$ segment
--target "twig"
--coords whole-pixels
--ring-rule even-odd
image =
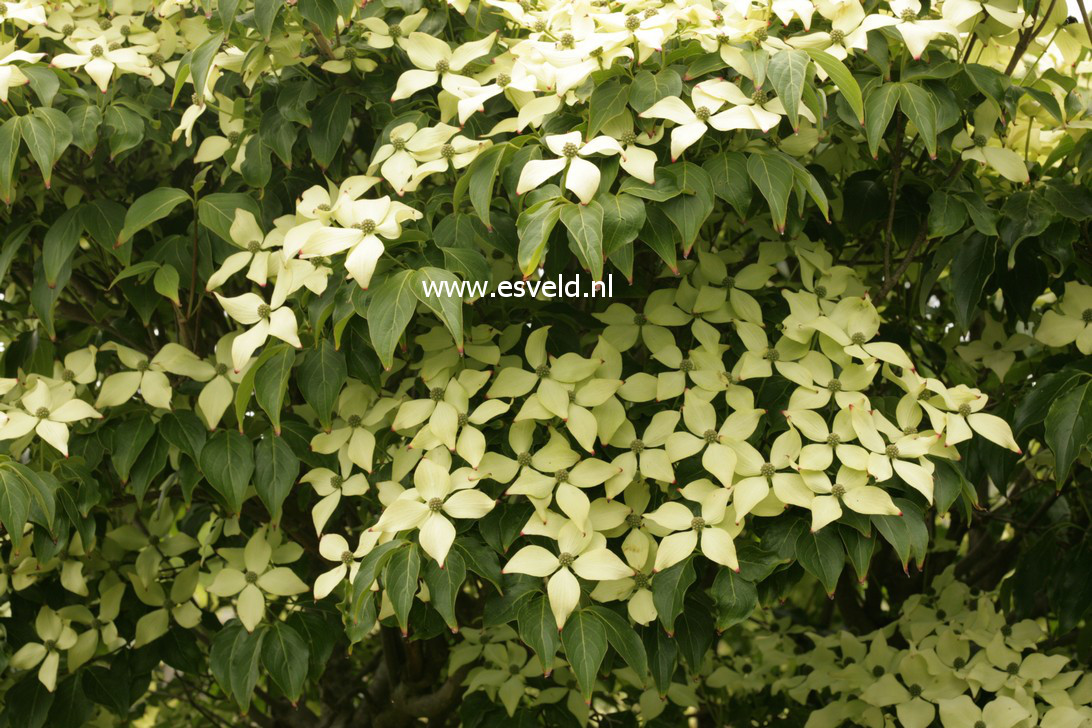
[[[877,301],[885,298],[891,291],[907,270],[916,257],[921,246],[927,239],[928,224],[926,219],[922,223],[919,233],[896,270],[893,275],[886,277],[884,283],[877,296]]]
[[[1089,16],[1085,5],[1084,0],[1077,0],[1077,4],[1082,16],[1082,20],[1090,41],[1092,41],[1092,22],[1090,22]]]

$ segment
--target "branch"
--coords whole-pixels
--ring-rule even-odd
[[[883,300],[891,291],[897,283],[906,272],[918,253],[921,247],[927,239],[928,223],[926,218],[922,223],[918,235],[914,241],[896,270],[891,276],[885,276],[884,283],[876,297],[877,301]]]
[[[315,40],[320,52],[328,59],[334,59],[335,56],[328,41],[316,24],[311,24],[310,31]]]

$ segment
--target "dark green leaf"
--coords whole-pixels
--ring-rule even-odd
[[[408,619],[413,600],[418,588],[418,581],[421,565],[419,551],[417,545],[410,545],[410,547],[394,551],[387,563],[384,573],[384,584],[396,617],[403,634],[408,634]]]
[[[572,613],[562,629],[562,643],[568,660],[586,701],[590,701],[599,669],[605,657],[608,645],[606,628],[601,620],[588,610],[583,610]]]
[[[866,134],[871,155],[877,159],[880,142],[894,112],[901,95],[899,85],[887,83],[877,86],[868,96],[864,102]]]
[[[820,580],[829,595],[833,593],[844,564],[845,556],[843,546],[834,529],[829,528],[814,532],[804,532],[799,535],[796,546],[796,557],[802,567],[807,571]]]
[[[347,378],[347,368],[343,354],[335,349],[329,340],[323,338],[317,349],[311,349],[305,355],[299,368],[299,375],[296,380],[301,392],[322,423],[327,427],[331,422],[331,414],[335,403]]]
[[[568,203],[561,207],[560,220],[568,231],[570,243],[585,269],[591,273],[593,280],[601,280],[603,272],[604,252],[603,240],[604,210],[597,201],[593,200],[587,205]]]
[[[315,109],[314,114],[315,121],[308,135],[308,141],[316,162],[323,168],[329,165],[340,146],[350,122],[351,102],[350,97],[347,93],[335,92],[322,97]],[[313,0],[317,3],[323,3],[329,0]],[[302,1],[301,6],[309,0]]]
[[[236,431],[220,431],[210,438],[202,449],[200,456],[201,469],[207,480],[223,498],[232,514],[238,514],[255,469],[254,450],[249,439]]]
[[[299,700],[308,673],[309,649],[308,645],[296,630],[284,622],[272,622],[262,641],[261,660],[262,665],[286,697],[294,704]]]
[[[771,57],[767,69],[767,75],[777,92],[777,97],[784,106],[790,123],[795,131],[799,129],[798,113],[800,101],[808,75],[811,58],[807,52],[800,50],[782,50]]]
[[[281,435],[281,415],[296,354],[290,345],[279,345],[276,352],[262,364],[255,375],[254,384],[255,397],[259,405],[268,416],[277,435]]]
[[[446,291],[459,291],[460,279],[449,271],[434,267],[424,267],[415,272],[412,289],[417,298],[437,316],[451,334],[459,352],[463,352],[463,301],[460,295],[446,295],[440,292],[445,290],[444,285],[447,285]],[[429,296],[429,291],[435,292]]]
[[[415,310],[418,300],[414,287],[417,280],[415,271],[403,270],[387,276],[380,285],[371,292],[367,312],[369,333],[372,344],[384,368],[390,369],[393,364],[393,355],[399,341]]]
[[[762,153],[748,155],[747,166],[748,175],[763,195],[769,205],[775,226],[779,232],[784,232],[786,223],[788,199],[793,188],[794,178],[794,169],[784,158],[772,154]]]
[[[423,577],[429,589],[430,603],[440,614],[453,632],[457,632],[459,627],[455,611],[455,604],[466,577],[466,568],[464,560],[458,551],[453,550],[448,553],[443,567],[431,558],[425,562]]]
[[[292,449],[284,439],[267,433],[255,448],[255,462],[254,483],[257,494],[269,512],[274,523],[279,521],[282,504],[290,492],[299,474],[300,462]]]
[[[597,87],[593,92],[588,102],[589,118],[586,138],[591,139],[597,136],[606,123],[618,116],[625,110],[629,100],[631,86],[616,79],[612,79]]]
[[[534,650],[541,662],[545,673],[549,674],[553,668],[553,661],[560,642],[560,635],[555,618],[546,597],[540,595],[523,602],[518,612],[518,626],[520,639]]]
[[[160,187],[143,195],[132,204],[126,213],[123,227],[115,242],[115,246],[119,246],[131,238],[136,232],[145,228],[155,222],[166,217],[180,204],[190,199],[184,191],[171,187]]]
[[[1063,394],[1051,407],[1045,421],[1046,442],[1055,455],[1055,474],[1059,487],[1067,478],[1071,468],[1081,451],[1092,439],[1092,382],[1086,382]]]
[[[977,316],[978,308],[987,280],[994,270],[996,239],[973,234],[964,245],[960,248],[952,262],[949,278],[952,288],[953,303],[952,308],[957,324],[965,331],[969,331],[971,324]]]
[[[697,578],[693,562],[693,556],[656,574],[652,581],[653,600],[661,623],[669,634],[674,634],[675,619],[682,612],[687,591]]]
[[[641,70],[634,77],[629,89],[629,105],[639,113],[644,112],[662,99],[669,96],[680,96],[682,92],[682,79],[678,72],[671,68],[667,68],[655,74],[647,70]]]
[[[593,614],[603,622],[609,644],[623,659],[627,664],[643,681],[649,672],[648,660],[645,647],[638,634],[628,620],[616,611],[601,605],[594,605],[585,610]]]

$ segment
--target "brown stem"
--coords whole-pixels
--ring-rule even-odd
[[[1084,0],[1077,0],[1077,4],[1081,14],[1083,23],[1090,42],[1092,42],[1092,22],[1090,22],[1089,16],[1085,5]]]

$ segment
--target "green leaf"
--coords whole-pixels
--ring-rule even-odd
[[[1059,488],[1068,477],[1071,468],[1081,451],[1092,439],[1092,382],[1086,382],[1082,385],[1072,388],[1058,399],[1051,407],[1045,422],[1046,443],[1055,454],[1055,475]]]
[[[10,227],[6,232],[0,254],[0,284],[5,283],[12,262],[15,256],[29,237],[33,227],[29,222],[22,225]]]
[[[52,224],[44,237],[42,249],[42,260],[47,282],[51,288],[56,286],[58,277],[65,264],[69,262],[77,247],[83,230],[81,207],[74,207],[63,212]]]
[[[110,159],[114,160],[117,156],[136,147],[144,138],[145,126],[143,118],[133,110],[117,105],[106,108],[104,120],[104,131],[109,141]]]
[[[192,52],[189,63],[189,76],[194,86],[195,98],[203,100],[208,79],[214,57],[220,50],[224,40],[224,32],[222,31],[210,36],[196,48]]]
[[[650,185],[642,180],[628,176],[624,177],[619,187],[619,194],[624,193],[647,200],[658,202],[662,202],[672,199],[682,192],[679,182],[675,174],[657,174],[654,184]]]
[[[627,619],[615,611],[607,607],[599,605],[594,605],[586,609],[603,622],[609,644],[623,659],[634,672],[644,681],[649,672],[648,660],[645,648],[637,632]]]
[[[266,625],[259,626],[254,633],[248,633],[238,621],[233,621],[221,629],[213,640],[209,660],[209,665],[213,675],[226,693],[231,696],[244,713],[248,710],[251,698],[259,676],[259,665],[263,643],[269,629]]]
[[[12,685],[5,693],[5,706],[4,715],[9,725],[17,725],[21,728],[41,728],[46,725],[55,697],[32,673]]]
[[[521,273],[525,276],[530,276],[542,262],[543,256],[552,231],[560,217],[560,206],[556,204],[556,200],[547,200],[522,212],[517,219],[517,230],[519,238],[517,261]]]
[[[900,85],[888,83],[879,85],[870,93],[865,101],[865,120],[866,134],[871,155],[875,160],[878,156],[879,144],[889,124],[897,104],[901,97]]]
[[[271,150],[260,135],[253,135],[246,143],[244,151],[244,160],[240,168],[243,179],[251,188],[264,188],[269,182],[273,170],[271,156]]]
[[[646,214],[644,204],[638,199],[626,194],[608,194],[599,195],[596,201],[600,204],[603,211],[603,251],[608,255],[634,242],[644,224]]]
[[[796,542],[796,558],[804,569],[820,580],[828,594],[833,594],[845,560],[845,553],[841,542],[834,529],[822,529],[816,533],[808,531],[801,533]]]
[[[681,655],[687,664],[689,673],[696,676],[699,672],[703,661],[711,646],[715,636],[715,623],[708,597],[702,593],[686,600],[684,608],[677,620],[676,638]]]
[[[350,122],[351,102],[350,97],[347,93],[335,92],[327,95],[320,100],[314,111],[314,122],[308,134],[308,141],[316,162],[324,169],[329,165],[341,144]]]
[[[723,152],[706,160],[702,165],[712,182],[714,194],[719,198],[729,203],[740,217],[746,216],[752,197],[752,189],[747,169],[747,158],[742,152]]]
[[[254,7],[254,17],[256,27],[264,39],[269,40],[271,36],[272,29],[277,16],[283,4],[277,0],[256,0]]]
[[[648,205],[645,209],[645,223],[638,237],[661,258],[675,275],[679,274],[676,243],[677,228],[673,224],[664,211],[658,206]]]
[[[634,77],[630,86],[628,103],[631,107],[639,113],[643,112],[665,97],[672,96],[680,96],[682,92],[682,79],[678,72],[671,68],[667,68],[655,74],[647,70],[641,70]]]
[[[293,365],[297,354],[290,345],[278,345],[275,351],[257,370],[254,381],[254,389],[257,402],[269,418],[277,435],[281,434],[281,416]]]
[[[836,85],[850,107],[856,115],[860,123],[864,126],[865,118],[865,112],[861,89],[852,74],[843,62],[824,51],[812,49],[806,51],[811,58],[828,76]]]
[[[488,230],[492,231],[490,208],[494,197],[493,192],[496,179],[506,152],[510,147],[504,144],[497,144],[481,152],[471,163],[463,174],[463,178],[468,179],[468,188],[469,198],[480,219],[486,226]]]
[[[335,34],[338,15],[337,7],[333,0],[300,0],[297,6],[300,13],[304,18],[317,26],[321,33],[329,37]]]
[[[299,370],[299,375],[296,381],[305,400],[312,408],[325,427],[331,424],[331,414],[335,403],[347,378],[347,367],[343,354],[335,349],[332,343],[327,339],[322,339],[318,348],[309,350],[303,357]]]
[[[765,153],[756,153],[748,156],[746,165],[749,176],[763,195],[769,205],[775,226],[779,232],[784,232],[786,224],[788,199],[793,188],[794,178],[794,168],[784,159],[776,155]]]
[[[1054,403],[1063,393],[1071,390],[1077,378],[1087,378],[1090,373],[1067,368],[1056,372],[1049,372],[1034,382],[1033,388],[1025,392],[1017,404],[1012,420],[1012,428],[1014,435],[1018,437],[1029,427],[1043,422]]]
[[[945,237],[960,231],[965,225],[967,221],[967,213],[966,208],[958,198],[941,190],[934,190],[929,197],[928,233],[929,237]]]
[[[169,442],[157,433],[142,450],[136,462],[130,471],[130,481],[129,485],[138,503],[143,503],[144,497],[154,478],[162,472],[166,465],[167,458],[169,454]]]
[[[0,194],[6,204],[11,204],[14,189],[13,182],[14,171],[19,159],[18,152],[22,142],[21,121],[23,117],[13,116],[0,125]]]
[[[1037,103],[1060,123],[1064,125],[1066,120],[1065,115],[1057,100],[1050,92],[1030,87],[1022,87],[1020,90],[1032,97]]]
[[[995,268],[995,254],[996,238],[988,238],[979,234],[971,236],[958,251],[951,264],[949,277],[953,298],[952,307],[956,322],[964,331],[969,331],[971,324],[975,320],[986,283]]]
[[[502,577],[501,570],[497,554],[476,538],[461,536],[456,539],[453,548],[461,553],[469,569],[493,585],[500,592],[504,591],[501,581]]]
[[[308,645],[295,629],[283,622],[272,622],[262,641],[261,662],[265,670],[293,705],[300,699],[308,672],[310,649]]]
[[[630,95],[630,83],[623,84],[616,78],[612,78],[595,89],[588,101],[588,111],[589,117],[586,138],[591,139],[596,137],[605,124],[625,111]]]
[[[590,701],[598,672],[607,652],[607,631],[602,620],[589,610],[582,610],[573,613],[566,622],[562,631],[562,643],[571,668],[576,678],[586,702]]]
[[[540,595],[525,601],[519,610],[517,620],[520,639],[535,651],[541,662],[545,673],[549,674],[553,668],[554,657],[560,644],[560,632],[547,598]]]
[[[681,192],[678,196],[664,202],[660,207],[678,231],[681,237],[684,257],[688,257],[705,221],[714,210],[714,191],[712,182],[707,171],[698,165],[684,161],[672,165],[665,170],[675,176]]]
[[[197,209],[199,223],[225,241],[231,242],[230,228],[234,220],[235,211],[239,208],[251,212],[259,222],[262,218],[261,209],[250,195],[243,193],[213,193],[201,198],[198,203]]]
[[[902,565],[904,572],[908,572],[908,566],[911,555],[911,541],[910,530],[904,517],[895,515],[889,516],[880,516],[874,515],[870,518],[886,541],[892,546]]]
[[[90,156],[94,153],[99,137],[98,131],[103,119],[101,110],[94,104],[72,105],[67,111],[67,115],[71,123],[73,142],[76,146]]]
[[[23,138],[31,154],[37,163],[43,175],[46,189],[50,188],[52,168],[73,140],[71,120],[61,111],[47,107],[36,107],[31,114],[22,117],[22,121],[19,127]]]
[[[869,567],[877,541],[875,534],[866,537],[853,528],[839,525],[838,532],[845,547],[847,556],[857,576],[859,582],[863,583],[867,577]]]
[[[31,496],[26,483],[16,472],[5,465],[0,466],[0,522],[9,534],[22,534],[29,517]]]
[[[692,557],[686,559],[656,574],[652,581],[653,600],[661,623],[669,634],[673,634],[675,621],[678,615],[682,612],[687,590],[697,580]]]
[[[353,582],[353,605],[357,604],[365,595],[370,593],[370,588],[376,580],[378,574],[384,569],[391,558],[399,549],[407,548],[409,545],[407,541],[400,539],[395,539],[372,549],[360,562],[356,576]]]
[[[57,73],[54,69],[44,66],[27,64],[19,69],[26,78],[42,106],[51,107],[60,87],[60,83]]]
[[[758,604],[757,590],[754,583],[730,569],[719,569],[712,588],[712,594],[717,608],[716,629],[722,631],[746,620]]]
[[[570,243],[584,268],[591,273],[593,280],[602,280],[604,256],[603,236],[604,210],[598,202],[593,200],[586,205],[567,203],[561,207],[560,220],[568,231]]]
[[[291,491],[299,475],[300,462],[290,446],[283,438],[268,433],[258,443],[255,449],[254,485],[258,496],[266,507],[273,521],[279,522],[283,503]]]
[[[459,352],[463,352],[463,302],[461,297],[456,295],[427,295],[426,290],[438,291],[443,290],[441,286],[445,282],[450,286],[448,290],[457,290],[461,280],[448,270],[432,267],[424,267],[415,272],[413,290],[414,295],[439,318],[451,334]]]
[[[782,103],[785,109],[790,123],[795,131],[799,129],[798,117],[800,101],[807,78],[811,59],[808,53],[802,50],[781,50],[770,58],[766,74],[777,92],[777,97]]]
[[[934,502],[937,512],[941,514],[947,513],[953,504],[964,492],[965,488],[970,486],[960,468],[956,463],[945,458],[931,458],[934,468]]]
[[[662,697],[666,694],[672,683],[676,666],[678,649],[677,642],[669,635],[662,630],[656,629],[652,629],[644,631],[644,641],[649,660],[650,670],[659,693]]]
[[[431,558],[425,562],[423,578],[429,590],[431,605],[437,610],[453,633],[458,632],[459,626],[455,611],[455,604],[466,577],[466,565],[459,552],[452,550],[447,555],[443,566]]]
[[[145,228],[153,223],[166,217],[180,204],[189,200],[189,195],[180,189],[169,187],[160,187],[143,195],[132,204],[126,213],[123,227],[115,242],[115,247],[121,245],[128,240],[137,232]]]
[[[153,286],[158,293],[172,301],[176,305],[180,305],[179,292],[179,273],[172,265],[166,264],[162,264],[157,270],[153,278]]]
[[[900,93],[899,107],[914,124],[923,140],[931,158],[935,159],[937,151],[937,138],[938,112],[932,96],[923,88],[914,84],[906,83],[899,83]]]
[[[123,422],[114,430],[112,438],[111,459],[114,468],[123,484],[128,482],[131,469],[141,452],[156,430],[155,424],[145,412]]]
[[[418,301],[414,288],[416,278],[415,271],[403,270],[387,276],[380,285],[371,291],[367,312],[369,335],[373,346],[384,368],[389,370],[393,364],[393,355],[404,330],[412,317]]]
[[[219,432],[211,437],[204,446],[200,454],[200,466],[205,477],[212,486],[224,499],[231,514],[238,514],[255,469],[254,450],[250,440],[240,433],[228,430]]]
[[[124,206],[111,200],[100,199],[81,206],[81,221],[84,228],[94,241],[107,251],[116,254],[127,249],[115,249],[115,242],[123,227],[126,210]],[[124,263],[128,263],[127,259],[123,259]]]
[[[408,634],[408,619],[413,600],[418,588],[418,581],[421,565],[418,546],[413,544],[408,548],[395,551],[388,560],[384,573],[384,585],[403,635]]]
[[[162,435],[175,447],[192,458],[196,461],[207,439],[207,432],[200,419],[193,412],[185,410],[177,410],[164,415],[159,422],[159,429]]]
[[[240,0],[218,0],[218,12],[225,31],[229,31],[235,19],[236,12],[238,8]]]

